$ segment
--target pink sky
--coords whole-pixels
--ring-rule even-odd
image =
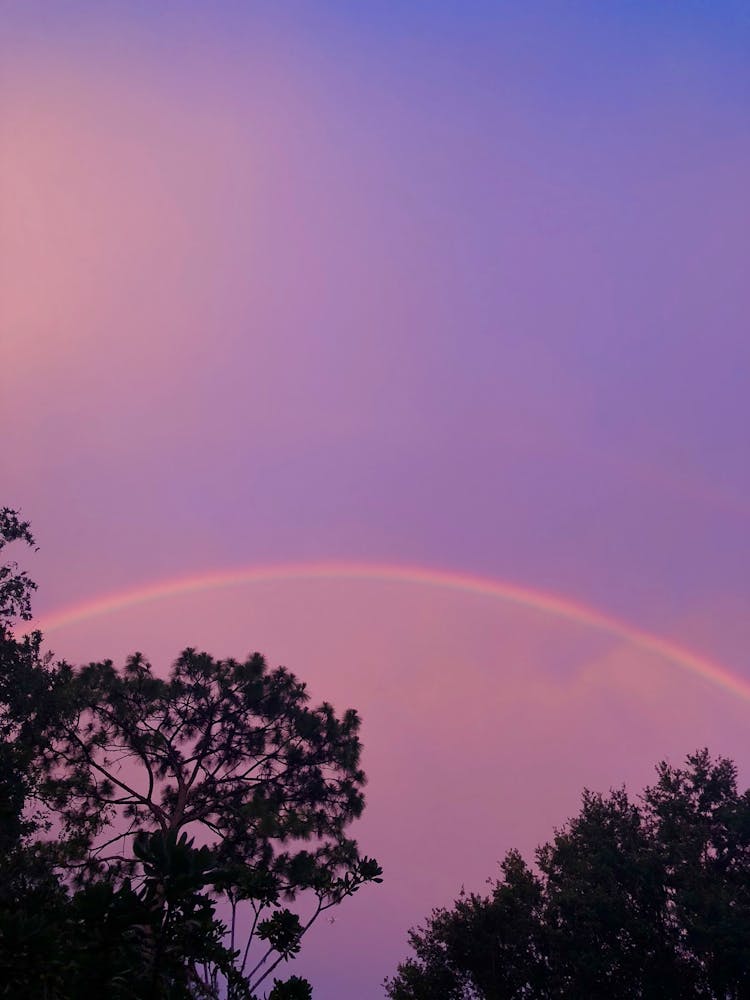
[[[497,579],[592,608],[677,643],[747,681],[749,563],[748,218],[747,18],[730,2],[713,5],[585,4],[565,18],[553,3],[372,6],[321,5],[174,7],[31,4],[10,5],[0,67],[0,389],[2,501],[31,517],[42,550],[32,560],[41,615],[161,581],[259,565],[340,561],[418,566]],[[386,866],[386,883],[362,894],[318,932],[299,960],[325,998],[381,997],[379,983],[405,953],[407,927],[466,887],[480,888],[508,846],[529,850],[575,810],[582,786],[643,785],[659,757],[679,758],[701,744],[736,758],[747,775],[748,704],[631,642],[498,599],[399,582],[315,580],[258,583],[142,604],[50,631],[50,647],[78,661],[142,650],[162,669],[188,643],[228,656],[258,649],[307,679],[314,696],[361,709],[370,786],[359,839]]]

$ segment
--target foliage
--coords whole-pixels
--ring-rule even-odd
[[[381,881],[378,863],[361,855],[345,828],[364,808],[359,717],[351,710],[338,717],[329,704],[310,708],[305,685],[283,667],[271,671],[258,653],[244,661],[220,660],[188,648],[178,659],[167,679],[157,677],[140,653],[130,658],[121,672],[108,661],[77,668],[42,657],[40,633],[16,638],[13,624],[30,619],[33,582],[11,562],[0,573],[0,996],[69,1000],[87,990],[119,1000],[256,999],[256,991],[282,962],[293,959],[316,918],[367,883]],[[28,524],[7,508],[0,511],[0,548],[14,540],[34,544]],[[307,981],[274,979],[269,996],[276,1000],[306,1000],[312,995]]]
[[[7,630],[12,619],[31,620],[31,598],[36,586],[25,571],[20,570],[16,561],[0,565],[0,628]],[[21,520],[17,512],[9,508],[5,507],[0,509],[0,551],[12,542],[21,541],[34,548],[35,542],[28,522]]]
[[[269,996],[269,1000],[311,1000],[312,996],[312,989],[307,981],[297,976],[292,976],[284,982],[274,979],[274,986]]]
[[[517,998],[655,998],[672,997],[738,998],[750,996],[750,793],[738,793],[735,764],[702,750],[688,757],[683,769],[662,762],[657,769],[657,782],[634,803],[622,789],[605,796],[584,791],[581,812],[537,851],[535,871],[514,850],[504,858],[501,876],[488,895],[462,895],[451,909],[434,910],[425,926],[409,933],[413,954],[385,985],[390,1000],[422,1000],[438,996],[451,1000],[495,1000]]]
[[[41,653],[41,634],[35,631],[18,639],[14,630],[17,621],[28,621],[31,616],[31,597],[37,585],[12,561],[0,566],[0,851],[10,849],[19,839],[36,828],[36,823],[24,810],[36,776],[32,764],[38,747],[46,740],[50,726],[61,712],[62,687],[67,674],[64,668],[55,672]],[[11,542],[19,541],[31,547],[35,544],[28,522],[22,521],[16,512],[3,507],[0,511],[0,552]]]
[[[64,842],[79,861],[75,882],[80,885],[105,871],[123,878],[145,863],[137,840],[145,833],[158,834],[167,861],[178,847],[186,851],[185,830],[195,830],[205,842],[191,861],[203,866],[202,892],[227,901],[231,913],[230,942],[233,949],[241,942],[236,919],[240,908],[249,913],[249,930],[234,966],[241,975],[247,970],[253,991],[278,965],[299,953],[302,937],[318,916],[369,881],[380,881],[378,864],[359,856],[355,842],[345,836],[345,827],[362,812],[364,776],[360,767],[359,719],[353,710],[338,718],[329,704],[309,708],[305,686],[283,667],[271,671],[258,653],[244,661],[222,660],[188,649],[179,657],[167,679],[157,678],[141,655],[130,657],[122,674],[109,662],[91,664],[74,672],[71,683],[73,714],[63,721],[39,757],[46,777],[40,792],[61,820]],[[306,891],[314,898],[312,912],[304,919],[280,903]],[[261,956],[253,965],[249,948],[261,943]]]

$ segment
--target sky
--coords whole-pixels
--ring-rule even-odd
[[[313,697],[361,710],[369,804],[355,831],[363,849],[384,863],[385,883],[361,893],[313,936],[293,970],[310,976],[322,1000],[373,999],[406,951],[406,930],[466,887],[481,890],[509,846],[529,852],[576,810],[582,787],[644,786],[660,758],[678,761],[699,745],[733,757],[749,776],[745,735],[750,715],[750,499],[749,284],[750,12],[741,2],[643,2],[155,3],[6,2],[0,3],[0,421],[0,500],[30,517],[41,549],[28,560],[50,648],[78,662],[142,649],[162,672],[186,644],[237,657],[255,649],[306,679]]]

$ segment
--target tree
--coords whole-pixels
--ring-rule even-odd
[[[255,991],[280,963],[297,955],[304,934],[320,914],[382,874],[376,861],[359,855],[355,842],[345,836],[345,827],[362,812],[364,775],[360,767],[359,717],[351,709],[339,718],[328,703],[311,709],[305,686],[283,667],[271,671],[258,653],[244,661],[220,660],[188,648],[180,655],[167,679],[156,677],[140,653],[132,656],[121,673],[109,662],[91,664],[73,672],[71,690],[74,710],[38,755],[46,777],[40,793],[62,822],[62,837],[77,862],[77,885],[105,872],[123,878],[137,870],[145,857],[132,847],[144,833],[157,837],[149,843],[166,858],[179,845],[189,851],[188,831],[203,839],[203,888],[216,900],[222,897],[228,905],[230,949],[237,952],[235,970]],[[305,918],[280,904],[308,890],[315,902]],[[249,911],[248,931],[243,940],[237,917],[241,909]],[[253,962],[251,946],[263,942],[260,956]],[[203,983],[211,983],[217,969],[204,972]]]
[[[657,769],[657,782],[634,803],[622,788],[603,796],[585,790],[580,813],[537,850],[534,869],[514,850],[503,860],[501,877],[488,895],[462,895],[451,909],[434,910],[424,927],[409,932],[413,956],[402,963],[385,988],[391,1000],[421,1000],[439,996],[451,1000],[510,1000],[517,998],[661,998],[665,997],[750,998],[750,793],[738,793],[736,765],[702,750],[688,757],[684,769],[661,763]]]
[[[41,654],[41,636],[37,631],[19,638],[15,633],[17,623],[31,619],[31,597],[36,586],[14,560],[0,566],[0,984],[0,995],[17,997],[52,996],[62,981],[64,962],[63,928],[67,918],[68,895],[56,874],[52,853],[32,840],[43,828],[39,815],[26,808],[36,785],[33,761],[37,748],[43,741],[56,712],[57,686],[48,661]],[[0,513],[0,550],[16,541],[34,547],[34,539],[29,526],[13,509],[1,508]]]
[[[140,653],[131,657],[120,672],[108,661],[76,668],[40,655],[40,633],[16,639],[12,623],[29,619],[33,582],[12,563],[0,569],[0,763],[6,764],[0,779],[0,983],[0,995],[67,1000],[92,987],[117,1000],[187,1000],[204,997],[251,1000],[262,986],[273,1000],[308,1000],[312,990],[302,978],[269,979],[278,966],[298,954],[303,936],[320,914],[382,875],[377,862],[361,854],[345,830],[363,809],[360,720],[353,710],[339,717],[328,703],[311,708],[305,686],[283,667],[271,671],[258,653],[244,661],[220,660],[188,648],[178,659],[167,678],[158,678]],[[14,539],[34,544],[29,527],[13,510],[0,511],[0,547]]]
[[[22,816],[27,790],[28,777],[29,723],[38,711],[39,700],[34,690],[39,658],[40,637],[34,634],[21,641],[16,640],[13,629],[15,619],[29,620],[31,613],[31,595],[36,586],[24,571],[20,571],[16,561],[0,565],[0,713],[0,847],[15,841],[27,829]],[[33,547],[34,542],[29,523],[21,520],[16,511],[4,507],[0,511],[0,551],[16,540]]]

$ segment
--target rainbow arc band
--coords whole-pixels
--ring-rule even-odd
[[[734,674],[724,666],[697,654],[671,640],[640,629],[588,606],[552,594],[523,587],[511,582],[462,573],[408,565],[370,563],[320,562],[272,565],[206,572],[138,587],[85,602],[49,614],[32,623],[46,634],[76,623],[132,607],[185,594],[249,584],[260,584],[279,581],[331,580],[376,581],[426,586],[497,599],[615,636],[642,650],[658,656],[746,701],[750,701],[750,682]]]

